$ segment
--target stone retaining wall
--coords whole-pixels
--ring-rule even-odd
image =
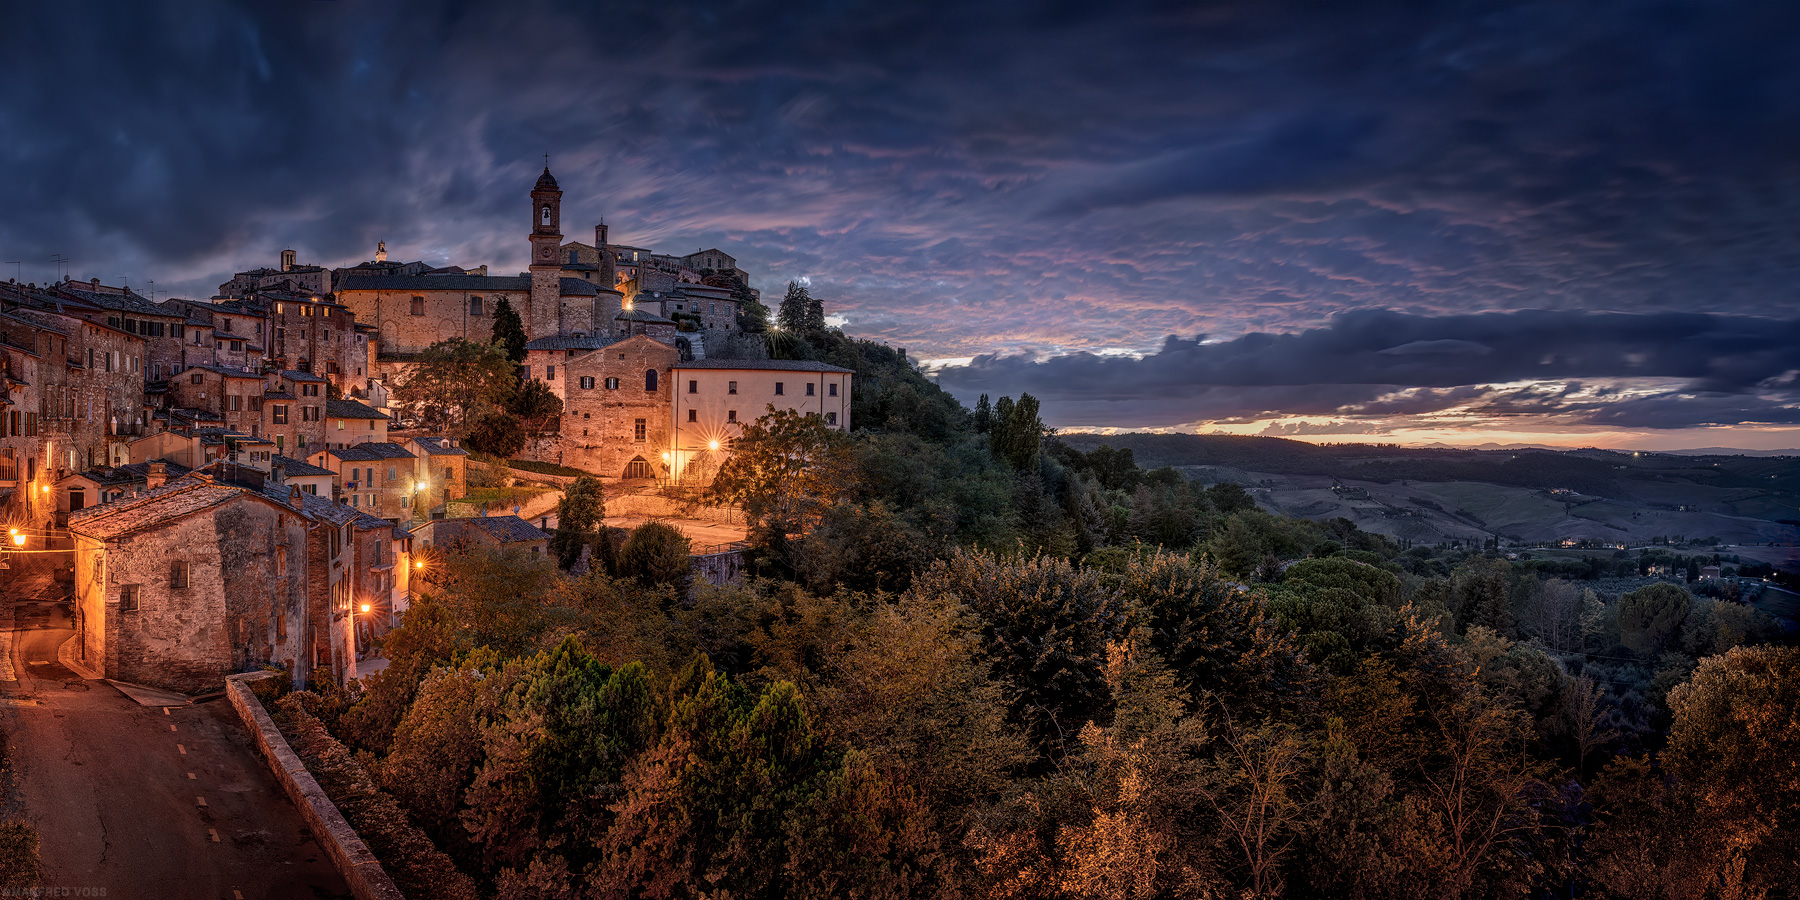
[[[290,798],[299,809],[311,832],[326,851],[358,900],[405,900],[404,896],[385,872],[378,861],[331,801],[289,745],[249,686],[249,682],[273,676],[266,673],[228,675],[226,687],[228,698],[250,732],[258,748]]]

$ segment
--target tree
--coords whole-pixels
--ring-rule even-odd
[[[1735,844],[1747,850],[1767,843],[1775,858],[1793,862],[1794,846],[1800,839],[1800,738],[1800,648],[1766,647],[1736,647],[1724,655],[1703,659],[1690,680],[1671,691],[1668,703],[1674,717],[1665,758],[1670,770],[1696,791],[1703,811],[1732,824]]]
[[[610,541],[602,530],[606,513],[603,486],[599,479],[590,475],[581,475],[566,489],[557,506],[558,525],[550,544],[551,553],[555,555],[561,568],[568,569],[577,563],[583,546],[596,546],[596,550],[603,553],[604,568],[611,570]]]
[[[507,358],[515,364],[522,364],[526,355],[527,336],[520,316],[512,307],[508,299],[503,297],[498,300],[493,312],[494,322],[492,333],[492,342],[504,348]]]
[[[563,413],[563,403],[546,382],[534,379],[527,379],[521,383],[508,403],[507,410],[517,418],[527,440],[535,446],[539,437],[547,431],[555,431]]]
[[[466,442],[470,449],[504,458],[515,456],[524,446],[526,437],[517,419],[505,412],[496,411],[485,414],[468,432]]]
[[[984,393],[980,395],[972,414],[972,427],[977,434],[987,434],[993,426],[993,410],[988,395]]]
[[[782,329],[798,335],[809,335],[827,329],[821,301],[811,295],[807,287],[797,282],[790,282],[779,309],[778,320]]]
[[[636,579],[643,586],[672,585],[679,591],[685,591],[691,571],[691,542],[678,528],[663,522],[649,521],[631,531],[619,553],[618,567],[620,576]]]
[[[1039,417],[1039,402],[1029,394],[1022,394],[1016,403],[1010,398],[1004,397],[995,405],[993,426],[989,434],[990,447],[996,459],[1006,463],[1018,472],[1033,469],[1043,438],[1048,431]]]
[[[1622,595],[1618,603],[1620,638],[1623,645],[1634,652],[1650,654],[1661,652],[1678,635],[1692,605],[1692,596],[1683,588],[1669,583],[1656,583]]]
[[[475,343],[458,338],[435,343],[424,351],[395,389],[394,397],[397,402],[415,411],[429,430],[438,431],[459,427],[466,430],[488,412],[504,408],[517,386],[516,368],[499,345]]]
[[[722,465],[709,490],[715,497],[741,506],[751,524],[790,533],[809,531],[832,504],[854,490],[857,481],[850,439],[844,432],[826,425],[820,416],[788,410],[775,410],[771,404],[767,413],[745,427],[741,436],[733,444],[731,457]]]

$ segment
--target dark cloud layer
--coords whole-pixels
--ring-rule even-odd
[[[18,260],[25,280],[47,281],[53,253],[72,257],[74,274],[205,295],[234,270],[272,262],[282,246],[329,265],[368,258],[377,239],[404,257],[517,270],[525,264],[523,195],[547,151],[567,192],[565,223],[574,236],[604,215],[621,240],[680,252],[717,244],[734,250],[766,291],[806,277],[855,333],[892,341],[925,358],[1157,349],[1162,335],[1306,332],[1347,311],[1388,310],[1423,319],[1522,309],[1793,317],[1800,220],[1799,5],[1752,0],[1634,0],[1494,2],[908,3],[658,4],[326,2],[244,4],[185,2],[13,4],[0,13],[9,48],[0,64],[0,261]],[[1358,363],[1408,389],[1526,365],[1522,348],[1447,331]],[[1670,377],[1733,397],[1760,364],[1722,357]],[[1283,403],[1286,384],[1236,390],[1233,409]],[[1693,356],[1654,340],[1633,341],[1655,370]],[[1399,403],[1390,392],[1345,403]]]
[[[1212,420],[1251,420],[1285,414],[1376,417],[1415,415],[1471,406],[1487,418],[1562,415],[1580,423],[1636,428],[1671,428],[1740,423],[1800,424],[1800,319],[1673,313],[1636,314],[1533,310],[1460,316],[1418,316],[1385,311],[1357,311],[1336,317],[1323,327],[1285,334],[1253,333],[1225,341],[1168,337],[1160,351],[1140,358],[1075,353],[1039,361],[1023,356],[984,356],[940,375],[945,386],[966,396],[986,389],[999,393],[1027,392],[1098,417],[1078,424],[1099,424],[1122,415],[1160,426]],[[1665,391],[1622,390],[1611,385],[1677,382]],[[1525,389],[1495,390],[1511,383],[1530,383]]]

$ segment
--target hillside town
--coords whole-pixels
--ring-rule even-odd
[[[563,239],[560,190],[547,166],[529,192],[531,266],[517,276],[389,260],[384,241],[370,261],[333,269],[300,263],[296,250],[282,250],[278,266],[240,272],[206,300],[153,299],[99,280],[0,284],[0,353],[4,353],[5,403],[0,419],[0,486],[15,558],[49,568],[74,599],[74,664],[103,677],[182,691],[201,691],[231,673],[271,667],[291,674],[296,684],[344,681],[366,673],[371,646],[402,619],[426,563],[422,549],[485,542],[544,552],[549,516],[534,523],[457,502],[469,492],[469,451],[456,436],[431,429],[394,394],[436,346],[493,341],[497,322],[515,314],[526,339],[515,375],[555,396],[562,413],[535,430],[535,457],[622,486],[705,486],[743,426],[774,409],[817,415],[829,429],[850,429],[851,370],[813,360],[769,360],[760,340],[746,340],[743,304],[761,300],[735,259],[717,248],[679,257],[609,242],[607,225],[596,225],[592,244]]]

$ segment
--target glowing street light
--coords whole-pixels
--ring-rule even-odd
[[[23,547],[25,545],[27,538],[25,534],[21,532],[16,528],[9,529],[12,542],[15,546]]]
[[[370,613],[372,608],[370,603],[363,603],[360,607],[361,613],[366,614]]]
[[[717,451],[720,447],[720,443],[717,439],[709,440],[708,449],[712,451]]]

